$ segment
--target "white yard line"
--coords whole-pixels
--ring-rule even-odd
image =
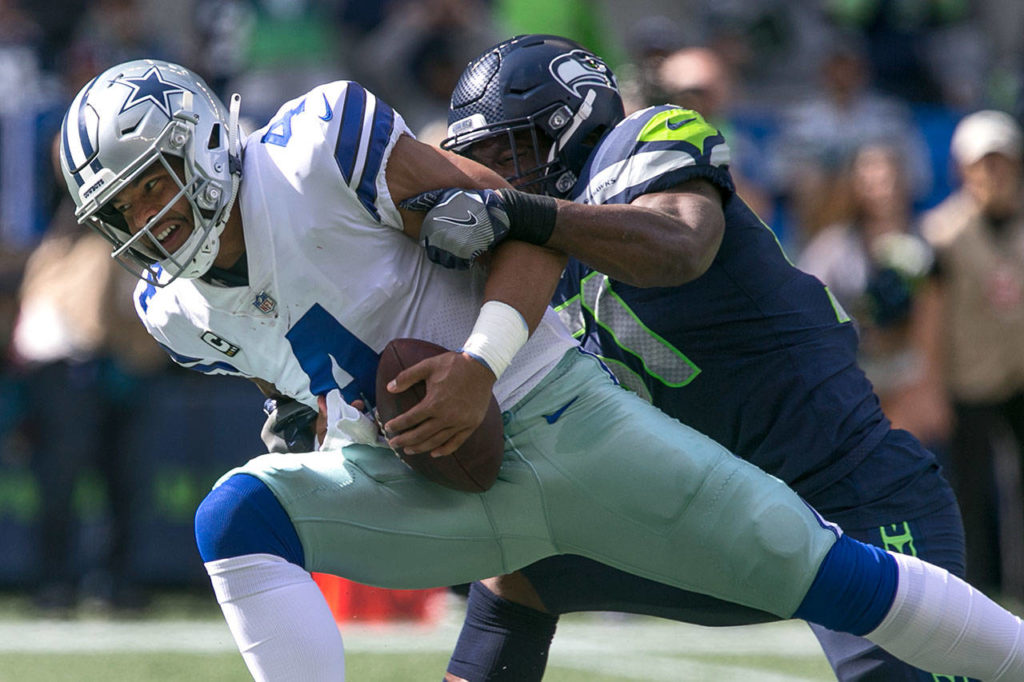
[[[804,623],[790,622],[740,628],[706,628],[651,619],[609,618],[593,615],[582,619],[563,619],[555,639],[555,651],[569,655],[593,655],[623,647],[639,652],[677,654],[686,652],[740,654],[768,653],[789,656],[821,655],[816,642]],[[0,621],[0,652],[26,651],[112,651],[123,650],[210,651],[233,650],[234,646],[225,624],[219,621],[171,620],[16,620]],[[372,651],[393,650],[410,651],[449,648],[455,640],[462,621],[451,614],[435,625],[384,624],[376,625],[345,623],[341,628],[348,649]]]
[[[760,682],[792,682],[792,677],[746,668],[737,662],[708,663],[708,655],[768,655],[795,658],[819,658],[823,655],[805,623],[790,622],[740,628],[704,628],[653,619],[592,615],[567,617],[559,625],[548,667],[595,671],[648,682],[675,682],[683,669],[687,680],[725,682],[756,679]],[[145,620],[129,621],[82,619],[76,620],[0,620],[0,653],[171,652],[211,653],[232,652],[236,650],[225,623],[214,620]],[[461,605],[447,610],[440,622],[432,625],[374,625],[347,623],[341,628],[347,652],[405,653],[451,651],[457,638],[462,618]]]
[[[0,653],[15,652],[25,653],[108,652],[128,651],[139,652],[217,652],[234,650],[234,645],[226,625],[219,622],[174,621],[33,620],[0,622]]]

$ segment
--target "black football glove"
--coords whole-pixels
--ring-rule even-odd
[[[264,402],[264,412],[268,415],[261,431],[261,437],[270,452],[282,453],[311,452],[318,449],[315,430],[315,423],[319,412],[298,401],[288,398],[268,399]]]

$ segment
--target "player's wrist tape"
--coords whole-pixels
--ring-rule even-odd
[[[508,238],[543,246],[549,240],[554,229],[557,213],[557,203],[554,198],[508,189],[500,189],[498,191],[504,203],[509,222],[509,231]]]
[[[527,341],[529,334],[527,323],[521,314],[514,307],[499,301],[492,300],[483,304],[472,332],[459,351],[466,353],[483,364],[494,373],[496,378],[500,378],[518,351]]]

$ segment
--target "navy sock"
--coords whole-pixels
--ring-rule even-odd
[[[557,623],[558,617],[498,597],[480,583],[473,583],[470,588],[466,618],[448,667],[449,672],[471,682],[532,682],[541,680],[546,666],[548,653]]]

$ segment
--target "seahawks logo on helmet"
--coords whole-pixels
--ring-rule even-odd
[[[581,89],[585,86],[617,89],[614,78],[606,65],[599,59],[593,55],[583,50],[574,50],[556,57],[549,63],[549,70],[556,81],[568,91],[578,97],[582,97]]]

